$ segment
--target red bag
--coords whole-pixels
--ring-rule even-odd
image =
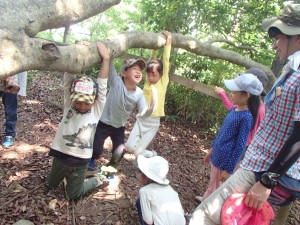
[[[224,225],[269,225],[271,221],[274,217],[275,216],[274,212],[272,208],[268,202],[265,202],[261,210],[254,209],[249,207],[244,204],[244,199],[246,196],[246,194],[233,194],[226,200],[222,208],[221,215],[221,224]]]

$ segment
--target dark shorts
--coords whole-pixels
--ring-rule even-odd
[[[270,196],[268,200],[269,203],[273,205],[282,206],[286,206],[290,204],[294,201],[300,198],[300,180],[298,180],[291,178],[287,176],[282,176],[278,182],[277,187],[273,188]]]

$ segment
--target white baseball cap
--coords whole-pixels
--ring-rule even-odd
[[[253,95],[255,95],[257,96],[261,94],[263,90],[263,86],[261,82],[259,81],[257,77],[252,74],[248,73],[245,73],[238,76],[233,79],[224,81],[226,88],[227,88],[232,91],[244,91]]]

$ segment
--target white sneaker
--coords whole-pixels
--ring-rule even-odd
[[[155,150],[151,150],[151,151],[153,155],[152,157],[157,156],[158,155],[156,151]]]
[[[201,203],[203,199],[203,196],[195,196],[195,199],[199,202]]]
[[[156,151],[152,150],[145,150],[147,149],[143,150],[140,154],[147,158],[150,158],[158,155]]]

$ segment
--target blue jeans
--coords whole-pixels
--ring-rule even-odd
[[[17,116],[17,109],[18,105],[17,100],[17,94],[7,94],[2,92],[2,102],[4,106],[5,116],[5,135],[7,136],[11,136],[15,137],[16,132]]]

